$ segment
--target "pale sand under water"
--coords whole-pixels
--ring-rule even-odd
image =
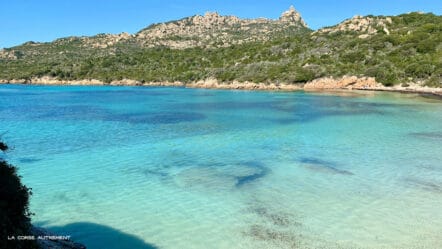
[[[8,160],[19,166],[23,180],[34,192],[31,202],[34,223],[73,238],[92,249],[176,248],[442,248],[442,165],[442,101],[411,95],[352,91],[349,97],[331,93],[236,91],[172,88],[0,85],[0,133],[8,132],[2,136],[14,149],[8,155]]]

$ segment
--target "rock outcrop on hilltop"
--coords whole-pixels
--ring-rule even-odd
[[[112,46],[118,43],[119,42],[128,40],[134,37],[134,36],[128,33],[124,32],[123,33],[117,34],[101,34],[94,37],[92,39],[88,37],[82,37],[80,38],[83,43],[84,48],[85,47],[100,48],[106,48],[110,46]]]
[[[163,46],[179,49],[202,46],[209,47],[223,47],[255,41],[264,41],[269,40],[272,36],[285,31],[295,31],[299,29],[308,29],[300,14],[292,6],[289,10],[284,12],[278,20],[262,18],[252,19],[241,19],[235,16],[223,16],[215,12],[207,12],[203,16],[197,15],[176,21],[154,25],[141,31],[135,35],[135,40],[146,47]]]
[[[8,51],[7,51],[3,49],[1,49],[0,52],[0,59],[4,59],[15,60],[17,59],[17,55],[16,57],[15,52],[14,50]]]
[[[368,16],[364,17],[359,15],[357,15],[352,18],[348,19],[341,23],[335,26],[323,28],[313,34],[320,33],[326,34],[328,33],[332,34],[341,31],[341,32],[352,31],[359,33],[359,38],[366,38],[372,35],[377,33],[382,30],[384,32],[388,35],[390,32],[388,28],[388,25],[392,24],[392,19],[389,17],[372,17]]]
[[[300,25],[307,28],[307,25],[302,18],[300,13],[293,7],[295,6],[290,6],[289,10],[283,12],[279,19],[280,22],[287,23],[290,25]]]
[[[295,33],[300,30],[308,30],[308,27],[297,10],[292,6],[289,10],[285,11],[278,20],[274,20],[265,18],[247,19],[242,19],[235,16],[225,16],[215,12],[207,12],[203,15],[197,15],[185,18],[175,21],[151,25],[135,34],[129,34],[124,32],[119,34],[101,34],[89,37],[70,37],[58,39],[53,43],[59,45],[64,45],[75,42],[80,43],[82,48],[105,49],[120,44],[127,44],[144,48],[148,48],[161,46],[176,49],[183,49],[197,47],[213,48],[222,47],[226,47],[256,41],[267,41],[273,38],[289,33]],[[0,52],[0,58],[5,58],[10,55]]]

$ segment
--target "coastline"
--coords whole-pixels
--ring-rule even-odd
[[[186,83],[178,81],[172,82],[165,81],[163,82],[143,82],[129,79],[117,80],[110,82],[106,82],[94,79],[76,80],[61,80],[51,77],[46,76],[38,78],[5,80],[0,79],[0,84],[16,84],[65,86],[63,85],[80,86],[134,86],[157,87],[177,87],[194,88],[213,89],[265,91],[306,91],[313,92],[341,90],[349,90],[380,91],[406,93],[427,94],[442,97],[442,88],[435,88],[424,86],[414,83],[407,83],[407,86],[398,85],[390,86],[385,86],[377,82],[374,78],[369,77],[344,76],[339,78],[325,77],[313,80],[303,84],[271,83],[267,83],[241,82],[237,81],[229,82],[220,82],[216,79],[211,78],[194,82]]]

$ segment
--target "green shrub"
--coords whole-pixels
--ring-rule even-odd
[[[343,62],[349,62],[351,63],[359,61],[363,61],[365,58],[365,54],[367,53],[363,53],[366,51],[357,51],[355,52],[350,52],[343,55],[342,56],[341,58]]]
[[[434,71],[434,66],[430,64],[426,63],[413,63],[406,67],[405,72],[408,77],[423,78],[425,78],[431,76]]]
[[[294,74],[293,83],[304,83],[315,79],[316,78],[317,78],[315,71],[303,68],[298,68],[298,69],[294,71]]]
[[[377,81],[382,83],[383,85],[387,86],[391,86],[397,83],[398,81],[398,75],[394,68],[390,66],[384,64],[384,65],[372,67],[367,69],[365,73],[366,76],[375,77]]]
[[[423,40],[418,43],[416,48],[419,53],[430,53],[435,51],[437,47],[437,46],[441,43],[435,40],[430,39],[426,39],[424,40]]]
[[[429,87],[440,87],[438,88],[442,87],[442,77],[440,76],[434,75],[425,81],[425,85]]]
[[[0,248],[11,249],[30,249],[37,248],[36,242],[31,240],[9,240],[8,237],[13,236],[20,236],[29,235],[30,225],[30,218],[31,214],[29,210],[29,197],[31,194],[31,190],[21,183],[20,177],[17,173],[17,168],[9,164],[2,158],[0,158],[0,238]],[[3,152],[8,149],[7,145],[0,141],[0,150]]]

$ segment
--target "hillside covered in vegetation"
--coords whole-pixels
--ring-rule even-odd
[[[124,33],[116,35],[102,34],[91,37],[73,37],[63,38],[47,43],[30,42],[0,51],[0,79],[7,81],[19,80],[28,81],[33,78],[49,77],[61,80],[76,80],[95,79],[107,82],[129,79],[144,82],[178,81],[188,83],[210,78],[214,78],[222,82],[245,81],[264,83],[302,84],[321,77],[340,77],[346,75],[375,77],[377,81],[387,86],[397,84],[415,83],[436,87],[442,87],[442,16],[426,13],[411,13],[394,16],[356,16],[339,24],[314,31],[308,28],[297,11],[292,8],[282,14],[278,20],[262,19],[242,19],[232,16],[221,16],[216,13],[208,13],[203,16],[194,16],[171,22],[152,25],[135,34]]]

